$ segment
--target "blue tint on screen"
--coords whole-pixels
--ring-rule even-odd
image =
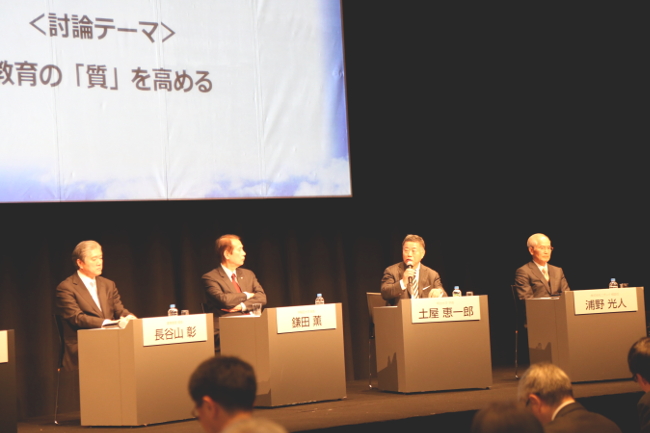
[[[329,86],[327,106],[332,107],[331,119],[332,143],[332,156],[336,158],[344,158],[349,161],[349,146],[347,122],[347,105],[345,87],[345,77],[342,22],[341,7],[339,2],[322,2],[322,16],[327,25],[323,27],[332,29],[331,37],[325,38],[324,53],[330,57],[328,64],[336,65],[333,69],[326,72],[332,76],[332,80],[328,82]]]

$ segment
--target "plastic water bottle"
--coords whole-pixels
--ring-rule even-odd
[[[323,297],[321,293],[318,293],[316,298],[315,300],[315,304],[318,305],[323,305],[325,302]]]
[[[458,286],[454,286],[454,289],[452,293],[453,295],[453,297],[461,297],[462,295],[462,293]]]
[[[614,288],[618,288],[618,283],[617,283],[615,278],[611,278],[611,280],[609,284],[609,288],[611,289]]]
[[[175,304],[170,304],[170,307],[168,311],[168,316],[178,316],[178,309],[177,309]]]

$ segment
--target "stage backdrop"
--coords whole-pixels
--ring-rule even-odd
[[[0,40],[4,41],[0,54],[0,117],[2,136],[0,143],[0,202],[192,199],[241,197],[351,196],[340,0],[201,0],[197,1],[161,0],[80,1],[76,0],[27,0],[14,3],[0,14]]]

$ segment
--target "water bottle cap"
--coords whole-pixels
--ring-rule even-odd
[[[322,297],[322,293],[317,293],[317,297]]]
[[[459,286],[454,286],[454,290],[459,289]]]
[[[177,306],[174,304],[170,304],[170,308],[174,308]]]
[[[615,282],[616,281],[615,278],[611,278],[611,282]]]

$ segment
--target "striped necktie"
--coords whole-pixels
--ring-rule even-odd
[[[420,297],[419,295],[418,286],[418,280],[416,279],[415,278],[411,284],[411,297],[416,299]]]

